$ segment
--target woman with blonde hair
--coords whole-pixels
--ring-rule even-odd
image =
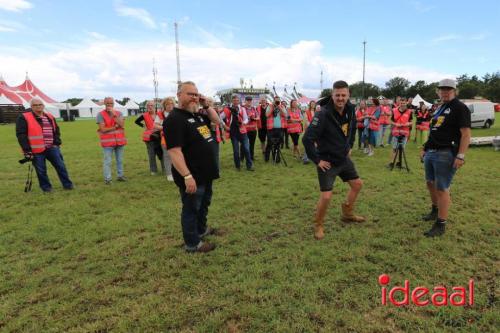
[[[169,114],[173,109],[175,105],[175,99],[172,97],[166,97],[161,103],[161,110],[159,110],[155,119],[155,128],[160,129],[161,135],[161,146],[163,153],[163,163],[164,171],[167,177],[167,181],[173,181],[172,173],[171,169],[172,165],[170,157],[167,151],[164,131],[163,130],[163,121],[167,118]]]

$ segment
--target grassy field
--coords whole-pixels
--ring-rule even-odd
[[[258,153],[255,173],[237,172],[233,169],[230,144],[222,145],[222,177],[215,184],[208,224],[224,230],[224,235],[210,238],[219,247],[208,255],[186,254],[183,250],[179,218],[180,204],[177,188],[160,176],[149,176],[145,146],[140,140],[140,129],[127,119],[129,145],[125,152],[125,173],[130,182],[104,186],[102,176],[102,156],[92,120],[61,123],[64,159],[77,190],[63,192],[52,167],[49,173],[55,192],[44,196],[35,182],[33,193],[23,193],[27,167],[16,163],[21,156],[12,125],[0,126],[0,331],[11,332],[439,332],[493,332],[500,327],[498,304],[500,184],[500,154],[489,147],[469,149],[465,166],[457,174],[452,187],[453,202],[447,232],[443,238],[427,239],[422,234],[431,224],[420,221],[420,215],[428,210],[429,203],[415,143],[408,144],[407,152],[411,173],[387,170],[385,166],[389,161],[389,148],[377,149],[373,158],[355,150],[353,158],[364,183],[357,210],[369,219],[364,225],[346,225],[339,222],[340,205],[347,188],[340,181],[336,186],[326,225],[326,238],[319,242],[313,239],[311,226],[318,190],[315,168],[292,159],[289,152],[285,152],[290,168],[265,164]],[[391,287],[410,279],[412,287],[444,285],[448,287],[466,284],[472,277],[476,283],[475,304],[471,307],[407,307],[382,306],[378,276],[383,273],[391,275]],[[491,130],[472,130],[475,136],[500,135],[500,124],[498,120]]]

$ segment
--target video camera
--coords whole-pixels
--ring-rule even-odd
[[[19,162],[17,163],[24,164],[33,160],[33,156],[31,155],[24,155],[26,156],[22,159],[17,161]]]

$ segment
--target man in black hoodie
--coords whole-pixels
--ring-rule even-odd
[[[355,137],[356,125],[355,108],[349,101],[349,87],[345,81],[338,81],[333,84],[332,98],[326,98],[319,102],[321,109],[314,117],[304,135],[303,142],[307,155],[317,166],[317,170],[321,194],[316,208],[314,234],[315,238],[319,240],[324,239],[324,220],[332,194],[333,187],[336,176],[340,177],[344,182],[348,182],[350,188],[346,200],[342,205],[342,212],[341,221],[346,222],[364,222],[365,218],[354,214],[353,211],[356,198],[362,187],[362,181],[359,177],[350,156]]]

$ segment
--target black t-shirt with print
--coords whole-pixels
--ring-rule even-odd
[[[210,121],[205,115],[193,114],[185,110],[174,108],[163,124],[163,129],[165,136],[167,149],[181,147],[186,164],[197,184],[203,184],[209,181],[219,178],[214,147],[215,143],[215,139],[213,138],[209,127]],[[185,188],[185,182],[183,178],[172,165],[172,174],[176,185],[181,188]]]
[[[471,128],[471,118],[470,111],[467,106],[456,98],[452,100],[440,106],[436,111],[431,119],[429,138],[424,147],[426,149],[424,150],[431,149],[452,148],[455,154],[458,151],[458,147],[460,143],[461,135],[460,128]]]

